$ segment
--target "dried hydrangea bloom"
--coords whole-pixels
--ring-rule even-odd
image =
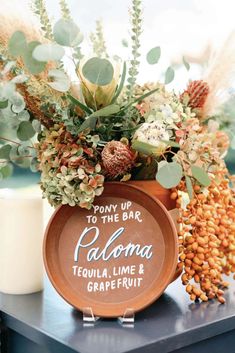
[[[135,96],[138,97],[154,89],[158,89],[159,90],[147,97],[136,106],[136,107],[144,118],[146,122],[160,121],[165,124],[170,128],[175,128],[175,124],[181,121],[196,116],[191,111],[190,107],[184,106],[180,101],[177,95],[173,92],[168,92],[165,88],[165,86],[159,83],[148,83],[142,86],[137,86],[135,90]]]
[[[38,156],[40,163],[39,167],[41,172],[41,187],[43,191],[43,196],[46,197],[51,205],[56,206],[60,204],[67,204],[71,206],[79,205],[81,207],[90,209],[95,197],[101,195],[103,191],[104,176],[101,173],[101,167],[98,160],[97,152],[87,140],[85,136],[81,136],[74,138],[70,133],[66,131],[63,125],[56,125],[51,131],[47,130],[37,147],[38,151]]]

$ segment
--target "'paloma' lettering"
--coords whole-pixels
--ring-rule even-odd
[[[125,246],[121,244],[118,245],[111,250],[110,251],[110,246],[122,235],[125,229],[121,227],[114,232],[108,240],[103,249],[99,247],[90,247],[95,243],[99,237],[99,228],[95,226],[91,227],[86,227],[82,233],[77,243],[74,253],[74,261],[78,263],[80,250],[83,248],[90,248],[87,254],[87,261],[96,261],[101,259],[107,262],[111,258],[117,258],[123,255],[126,257],[135,256],[133,255],[139,256],[143,258],[150,259],[152,256],[152,245],[148,245],[142,246],[140,244],[136,244],[130,243]],[[92,232],[94,232],[94,237],[90,242],[86,242],[86,236]]]

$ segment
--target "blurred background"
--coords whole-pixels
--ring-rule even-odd
[[[224,42],[230,33],[235,30],[234,14],[235,10],[235,0],[144,0],[144,31],[142,35],[142,55],[139,81],[141,82],[161,80],[163,74],[169,65],[173,65],[176,70],[175,80],[169,85],[169,89],[174,89],[178,92],[184,89],[189,79],[198,79],[207,65],[209,58]],[[128,59],[130,50],[123,43],[123,39],[128,46],[129,20],[128,13],[131,1],[125,0],[112,1],[108,0],[67,0],[74,18],[87,40],[83,41],[89,43],[90,32],[95,31],[95,20],[102,20],[109,55],[118,55],[124,59]],[[0,0],[0,9],[6,13],[16,13],[23,19],[33,22],[38,21],[30,12],[30,0],[24,0]],[[14,177],[7,180],[0,181],[0,187],[10,187],[15,184],[15,176],[17,176],[17,186],[21,186],[38,182],[38,176],[22,169],[16,169]],[[146,53],[154,46],[161,46],[162,55],[158,65],[152,67],[145,62]],[[56,20],[59,16],[59,0],[46,0],[49,13],[52,19]],[[226,113],[235,121],[235,99],[232,99],[225,108]],[[230,150],[227,159],[229,168],[235,172],[235,150]],[[190,64],[190,71],[186,70],[182,63],[183,55]],[[88,44],[85,49],[88,55],[91,50]]]

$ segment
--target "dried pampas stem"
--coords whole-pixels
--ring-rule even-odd
[[[230,87],[232,87],[235,77],[235,32],[232,32],[217,55],[215,55],[213,60],[209,63],[207,71],[202,79],[207,82],[209,86],[209,93],[207,98],[205,102],[202,114],[204,118],[211,115],[215,113],[218,108],[228,97],[228,91]]]

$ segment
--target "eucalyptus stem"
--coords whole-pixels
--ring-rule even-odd
[[[132,58],[130,62],[131,65],[128,71],[129,76],[127,80],[129,84],[127,86],[127,94],[129,103],[130,103],[133,97],[133,93],[139,71],[139,67],[140,63],[139,58],[141,56],[140,51],[141,44],[140,43],[140,36],[142,32],[142,0],[132,0],[131,19],[131,23],[132,29],[131,29],[132,51]]]
[[[17,142],[10,139],[6,138],[0,136],[0,140],[12,143],[17,145],[20,146],[21,144]]]
[[[93,45],[93,51],[97,56],[98,57],[103,57],[108,58],[107,50],[103,32],[103,27],[102,22],[101,20],[97,20],[96,23],[96,31],[95,33],[91,33],[90,38],[91,41]]]
[[[71,20],[72,19],[71,16],[70,10],[67,4],[66,0],[61,0],[59,1],[62,17],[67,20]]]
[[[33,11],[39,18],[41,26],[41,28],[44,33],[46,38],[50,40],[53,40],[53,34],[52,27],[47,11],[45,3],[45,0],[33,0]]]

